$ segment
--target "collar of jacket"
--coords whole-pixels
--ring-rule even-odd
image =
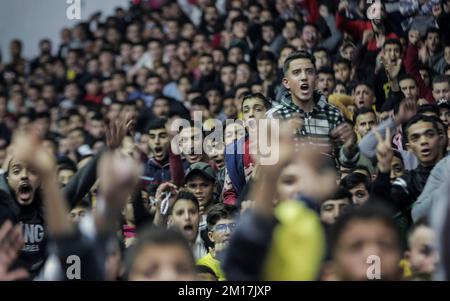
[[[313,93],[313,100],[315,104],[314,103],[313,111],[319,111],[323,109],[326,105],[327,101],[325,96],[315,91]],[[282,105],[294,111],[300,112],[304,111],[299,107],[292,101],[292,97],[290,92],[289,91],[283,95],[281,101]]]
[[[168,156],[162,163],[162,164],[154,159],[155,158],[150,158],[148,162],[148,164],[159,168],[162,168],[167,166],[171,164],[170,163],[168,159]]]

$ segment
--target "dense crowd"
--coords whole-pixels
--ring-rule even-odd
[[[10,61],[0,61],[0,280],[275,280],[450,280],[450,161],[449,157],[450,89],[450,0],[273,0],[137,0],[107,16],[97,12],[86,21],[60,31],[60,45],[43,38],[39,44],[39,54],[31,60],[22,56],[23,41],[13,40],[10,44]],[[80,276],[71,267],[73,255],[80,259]]]

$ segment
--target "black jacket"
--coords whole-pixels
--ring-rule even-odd
[[[22,226],[24,245],[17,260],[12,267],[25,267],[32,275],[39,270],[46,257],[47,233],[40,191],[36,191],[35,197],[30,205],[26,206],[19,205],[13,191],[11,191],[7,182],[6,174],[0,175],[0,225],[7,219],[11,220],[15,224],[19,222]],[[97,162],[101,154],[101,152],[95,156],[81,169],[74,175],[66,186],[62,190],[62,191],[71,209],[87,194],[97,178],[96,171]]]

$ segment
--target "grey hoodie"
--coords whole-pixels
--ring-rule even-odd
[[[447,156],[438,162],[431,172],[426,184],[421,194],[417,200],[414,204],[412,208],[412,218],[414,222],[415,222],[422,217],[428,216],[436,205],[441,199],[441,194],[443,187],[450,182],[445,181],[450,178],[450,156]]]

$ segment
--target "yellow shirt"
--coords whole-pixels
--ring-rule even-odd
[[[318,215],[301,202],[297,201],[284,201],[275,208],[275,215],[280,222],[274,230],[271,244],[266,261],[264,269],[264,280],[274,281],[272,280],[303,281],[309,281],[316,280],[319,275],[320,268],[325,252],[325,240],[323,230]]]
[[[221,281],[226,281],[225,276],[220,266],[220,262],[214,258],[212,257],[211,253],[208,253],[208,254],[197,260],[197,264],[209,267],[214,273],[220,282]]]

